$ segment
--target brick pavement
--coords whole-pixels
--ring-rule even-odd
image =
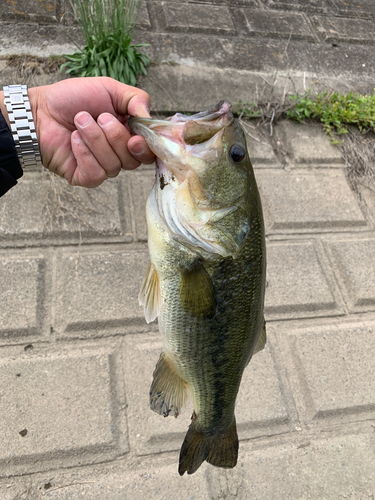
[[[375,250],[374,206],[369,202],[365,211],[345,179],[345,165],[338,148],[331,145],[319,126],[282,122],[275,127],[271,138],[252,121],[247,127],[249,151],[253,161],[265,213],[268,256],[266,311],[268,342],[265,350],[256,355],[245,372],[236,408],[240,441],[239,463],[234,470],[223,471],[205,464],[192,476],[180,478],[177,472],[178,453],[190,419],[190,406],[177,420],[161,418],[148,409],[148,389],[162,343],[155,324],[146,325],[136,299],[147,260],[144,206],[153,181],[153,168],[143,166],[135,172],[126,172],[93,191],[70,187],[45,172],[31,172],[0,201],[0,492],[0,500],[137,499],[224,499],[373,500],[375,493],[375,388],[372,375],[375,352]],[[211,59],[213,75],[223,74],[212,93],[225,92],[238,61],[225,55],[247,40],[258,40],[264,51],[261,59],[259,46],[254,50],[254,64],[274,70],[276,63],[268,59],[270,47],[284,47],[293,25],[291,65],[306,64],[308,54],[314,71],[318,51],[347,50],[350,61],[338,60],[329,69],[330,56],[320,63],[326,77],[345,72],[358,60],[350,77],[370,81],[375,8],[372,1],[269,0],[216,3],[148,2],[143,27],[147,38],[166,42],[148,49],[181,63],[188,46],[207,39],[205,60],[196,51],[191,58],[197,63]],[[192,72],[188,81],[179,80],[179,93],[185,87],[191,112],[202,107],[202,95],[189,94],[197,73]],[[38,3],[35,19],[46,24],[35,30],[40,34],[50,29],[50,17],[65,4],[51,1],[51,15]],[[155,110],[173,109],[174,104],[155,91]],[[9,30],[12,5],[8,4],[2,27]],[[204,9],[212,14],[212,22],[202,23]],[[182,74],[189,75],[189,66],[182,66]],[[295,59],[297,46],[304,57]]]
[[[256,84],[263,83],[259,75],[267,77],[278,71],[279,76],[277,85],[303,90],[318,78],[321,86],[330,85],[348,90],[355,88],[367,92],[373,92],[373,69],[375,65],[374,44],[375,22],[375,3],[371,0],[230,0],[191,1],[175,0],[144,0],[137,29],[134,34],[134,42],[150,44],[143,48],[153,62],[149,78],[143,79],[142,84],[153,96],[153,107],[159,111],[189,109],[194,101],[196,110],[203,109],[210,95],[214,102],[222,97],[216,90],[223,89],[225,96],[235,102],[252,98]],[[79,31],[73,20],[68,0],[52,0],[48,3],[25,0],[14,0],[4,3],[0,13],[0,56],[29,53],[43,56],[75,52],[76,48],[66,34],[78,43],[82,41]],[[36,81],[46,82],[46,75],[37,75]],[[8,68],[0,68],[0,74],[8,75]],[[172,93],[168,91],[171,78],[174,82]],[[221,71],[229,67],[232,71],[223,75]],[[280,80],[282,75],[287,77],[285,82]],[[292,74],[293,84],[288,80]]]
[[[370,498],[375,489],[373,470],[375,459],[375,388],[371,377],[375,348],[374,336],[375,280],[373,270],[375,233],[369,222],[365,220],[345,180],[344,167],[335,148],[315,125],[298,126],[300,142],[296,141],[294,126],[284,121],[274,131],[281,145],[276,152],[252,130],[248,148],[257,143],[255,167],[266,218],[268,257],[266,308],[269,337],[265,351],[255,356],[244,376],[237,406],[240,447],[239,466],[233,471],[218,471],[205,464],[193,478],[177,478],[178,451],[190,419],[189,408],[177,419],[162,419],[148,409],[147,396],[153,369],[162,345],[155,325],[146,326],[136,297],[147,260],[143,207],[154,176],[150,167],[124,174],[90,193],[91,214],[83,190],[62,185],[60,203],[71,202],[70,217],[42,230],[40,219],[29,214],[52,212],[56,199],[43,196],[45,183],[55,185],[44,173],[34,173],[1,201],[0,277],[3,284],[0,293],[1,304],[0,354],[1,402],[0,498],[67,499],[86,494],[88,498],[108,499],[143,498],[144,491],[153,492],[155,498],[172,498],[176,488],[187,488],[180,498],[270,498],[276,486],[283,498]],[[26,204],[26,230],[22,230],[21,216],[11,232],[13,207]],[[41,186],[42,197],[25,195],[23,183]],[[309,161],[310,136],[320,150],[319,157]],[[82,219],[82,231],[77,233],[75,223]],[[277,160],[270,163],[270,150]],[[162,480],[169,485],[164,492]]]

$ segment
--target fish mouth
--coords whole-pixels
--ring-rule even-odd
[[[165,120],[136,117],[129,118],[129,125],[131,130],[144,138],[151,150],[162,163],[181,181],[186,176],[181,173],[188,171],[191,157],[196,157],[195,164],[200,163],[196,161],[202,156],[205,149],[213,149],[217,146],[224,129],[232,123],[233,116],[230,110],[232,105],[227,101],[221,101],[206,111],[200,112],[190,116],[179,113]]]
[[[147,127],[153,124],[156,126],[170,126],[171,123],[179,124],[191,121],[202,122],[206,122],[208,123],[219,120],[225,121],[228,118],[233,119],[233,115],[230,111],[231,107],[231,102],[223,100],[218,103],[206,111],[200,112],[193,115],[186,115],[181,113],[177,113],[171,117],[164,120],[155,119],[140,117],[131,117],[129,120],[129,126],[133,132],[138,133],[135,129],[137,127],[137,123]]]
[[[178,113],[168,119],[169,121],[173,122],[177,122],[198,121],[211,122],[224,117],[230,114],[231,102],[223,100],[218,103],[206,111],[200,112],[193,115],[185,115],[181,113]]]

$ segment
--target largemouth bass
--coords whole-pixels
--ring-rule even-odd
[[[244,369],[254,353],[263,348],[266,341],[265,326],[263,313],[265,285],[265,243],[263,219],[260,199],[242,128],[233,117],[229,102],[223,101],[207,111],[190,116],[177,114],[166,120],[131,118],[129,124],[135,133],[142,136],[156,156],[156,180],[146,208],[150,262],[139,297],[148,323],[158,317],[159,329],[164,339],[164,349],[156,366],[150,391],[150,408],[160,414],[177,416],[191,394],[194,405],[192,420],[181,448],[179,464],[179,475],[194,473],[205,460],[214,466],[232,468],[237,464],[238,440],[234,411],[236,398]]]

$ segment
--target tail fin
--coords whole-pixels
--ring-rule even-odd
[[[193,422],[189,427],[180,451],[179,472],[181,476],[186,472],[193,475],[205,460],[214,466],[226,468],[234,468],[237,462],[238,452],[238,439],[235,421],[227,434],[217,434],[212,436],[201,433],[196,430]]]

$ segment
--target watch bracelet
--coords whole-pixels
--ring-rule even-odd
[[[3,87],[4,93],[4,102],[6,106],[17,153],[22,168],[26,169],[34,169],[42,165],[40,152],[34,123],[26,85],[11,85]]]

